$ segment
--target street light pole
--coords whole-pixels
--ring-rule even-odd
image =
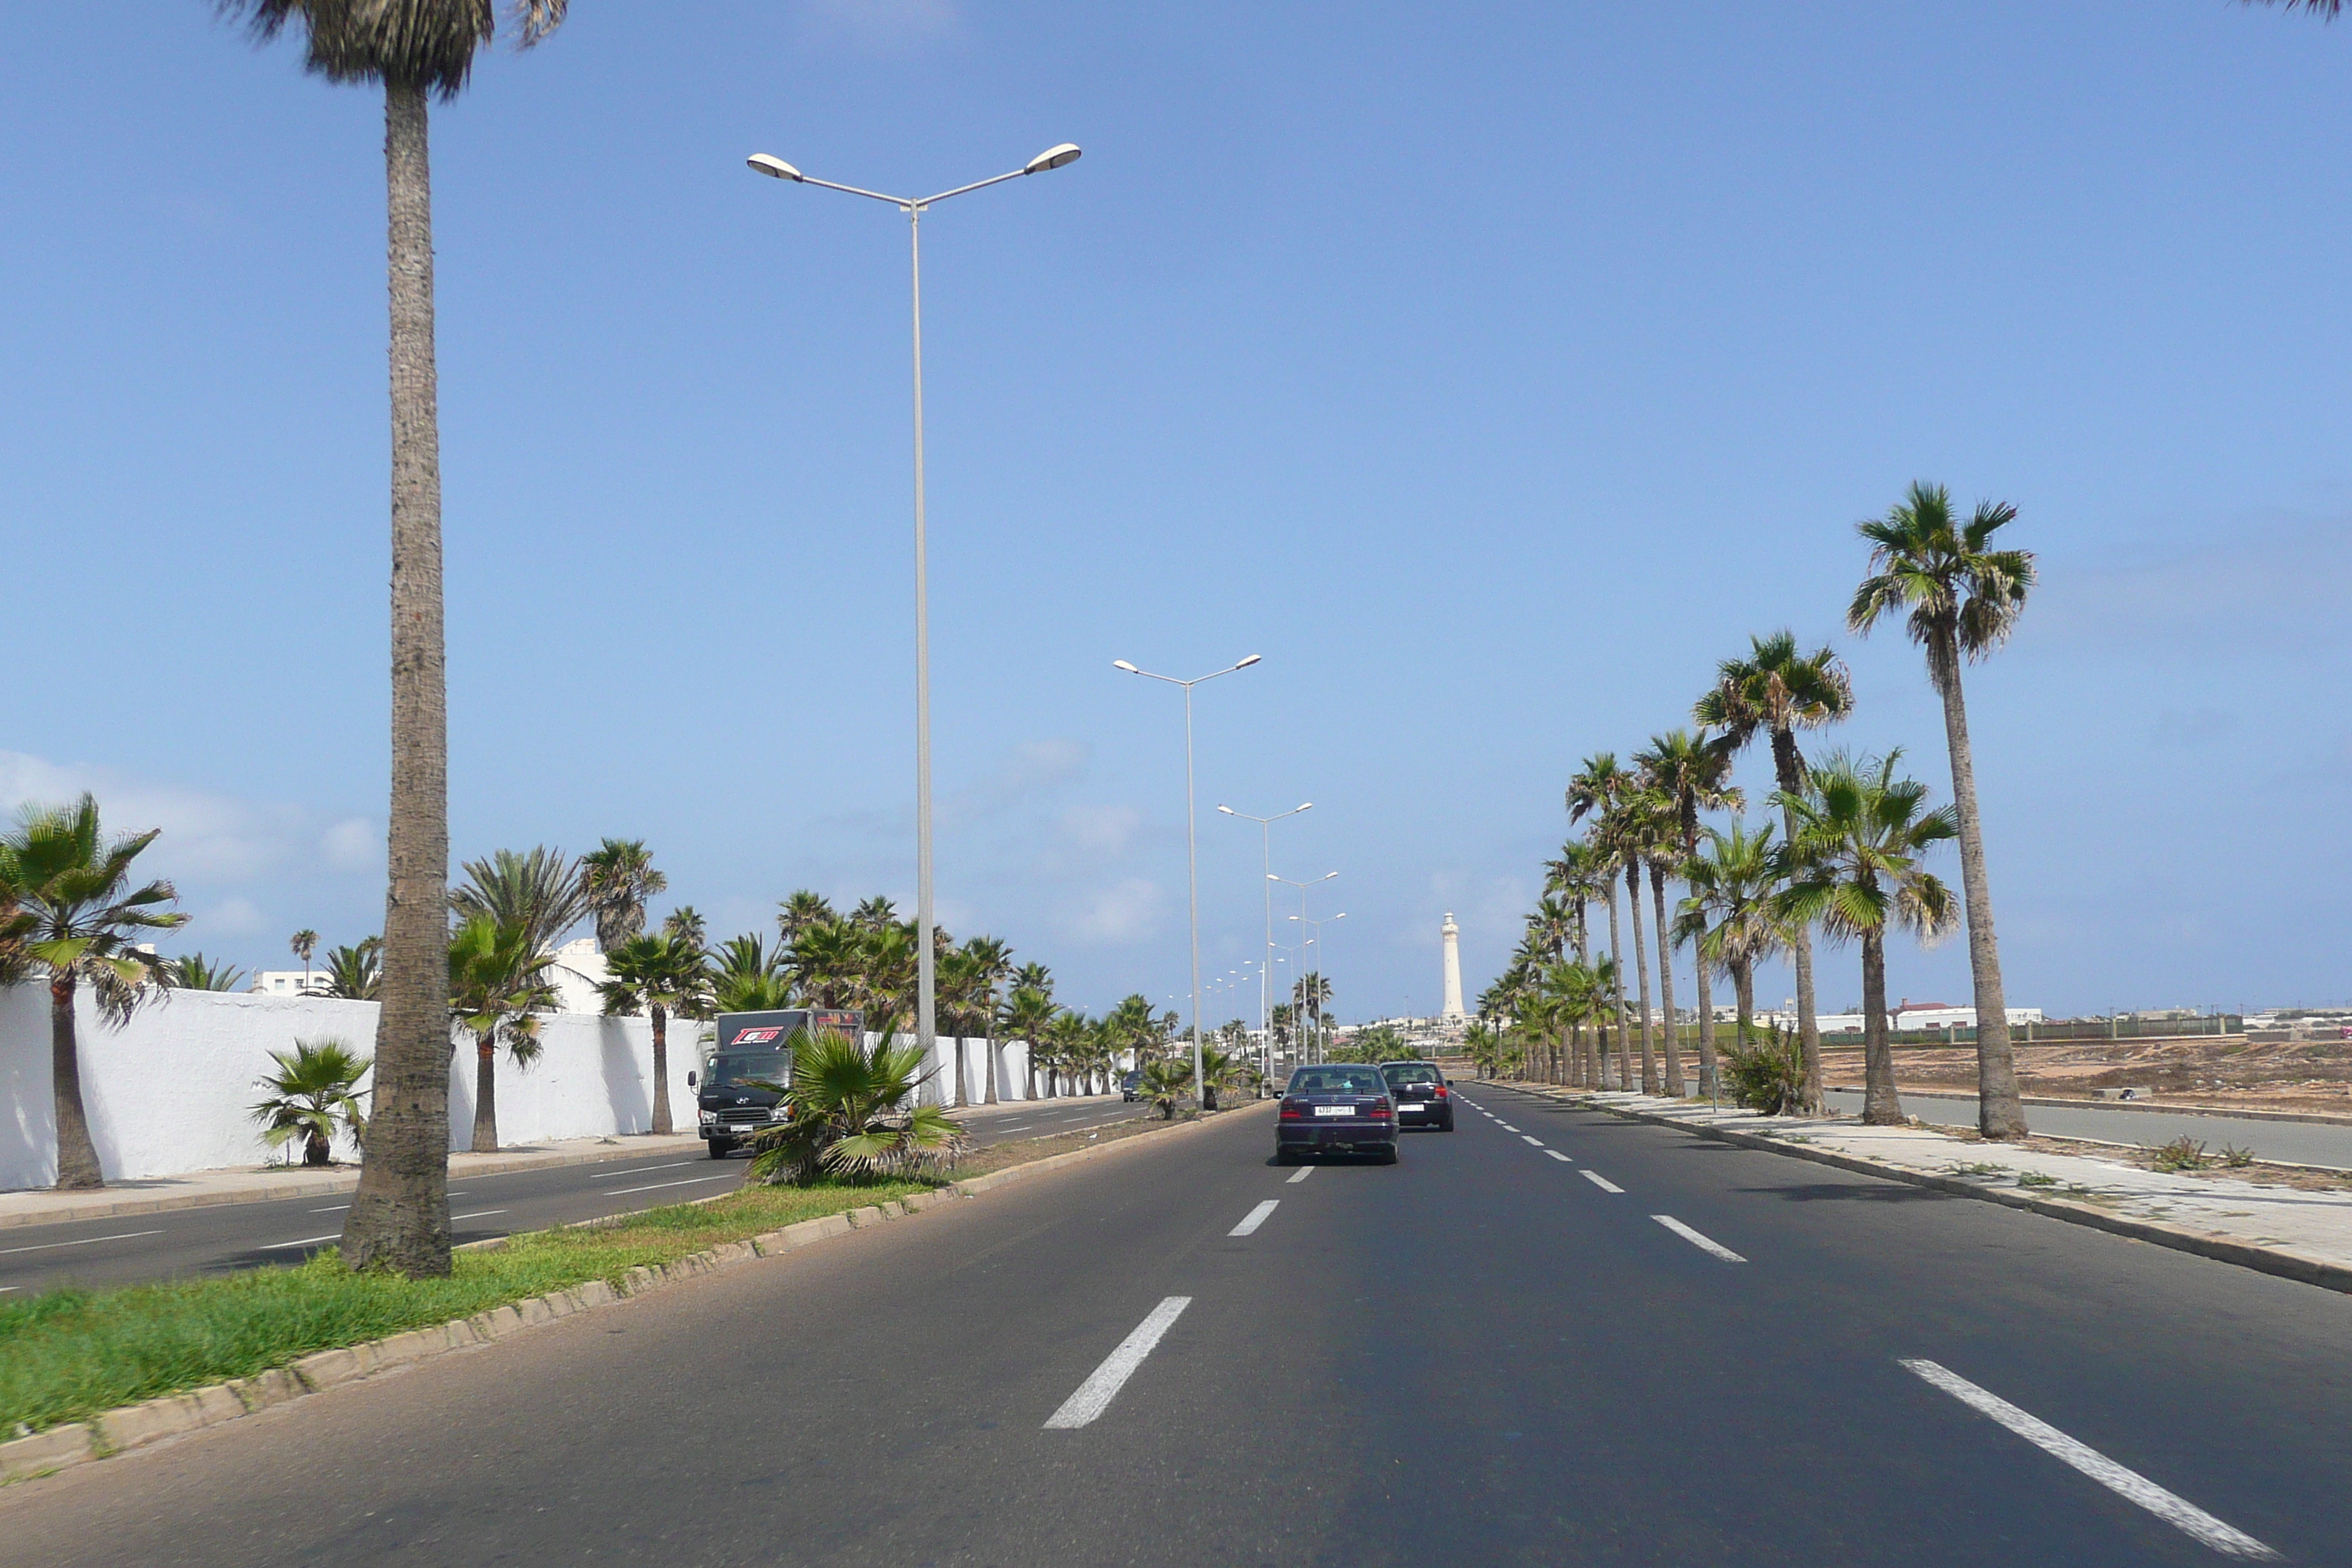
[[[927,1062],[936,1044],[931,757],[920,279],[919,223],[923,212],[940,201],[1014,179],[1063,167],[1081,157],[1079,146],[1062,142],[1035,156],[1023,168],[922,198],[905,198],[814,178],[772,154],[756,153],[746,159],[752,171],[793,183],[808,184],[888,203],[900,208],[909,217],[912,315],[914,537],[917,687],[918,990],[917,1043]]]
[[[1307,889],[1340,875],[1336,869],[1321,878],[1302,881],[1279,877],[1268,871],[1266,878],[1268,884],[1278,881],[1299,889],[1301,903],[1299,920],[1305,917]],[[1306,975],[1304,944],[1300,948],[1299,973],[1294,976],[1295,982],[1303,984]]]
[[[1315,980],[1313,1004],[1317,1025],[1317,1037],[1320,1039],[1321,1008],[1320,990],[1329,980],[1329,973],[1322,965],[1328,957],[1328,946],[1321,938],[1320,926],[1348,918],[1346,912],[1342,911],[1322,921],[1310,921],[1302,915],[1286,917],[1313,928],[1313,935],[1301,946],[1313,945],[1318,949],[1316,967],[1301,976],[1303,984],[1310,974]],[[1304,896],[1302,891],[1302,909],[1304,905]]]
[[[1270,823],[1312,809],[1313,802],[1306,802],[1287,812],[1262,817],[1238,812],[1223,804],[1216,807],[1220,813],[1261,825],[1263,868],[1269,879],[1265,886],[1265,935],[1266,966],[1261,976],[1261,1039],[1263,1058],[1261,1096],[1269,1091],[1272,1071],[1270,1021],[1270,970],[1274,947],[1271,930]]]
[[[1186,755],[1188,858],[1191,942],[1192,1066],[1195,1105],[1205,1108],[1200,1026],[1201,992],[1197,861],[1197,818],[1195,798],[1192,708],[1192,687],[1259,663],[1262,656],[1252,654],[1229,666],[1189,680],[1145,671],[1126,659],[1114,660],[1114,668],[1182,688],[1184,693]]]

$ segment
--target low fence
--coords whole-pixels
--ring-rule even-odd
[[[375,1037],[377,1005],[328,998],[171,990],[142,1008],[121,1027],[106,1023],[85,993],[76,1015],[83,1100],[103,1170],[110,1181],[136,1180],[210,1169],[254,1166],[269,1157],[248,1109],[265,1095],[256,1081],[299,1039],[339,1038],[369,1055]],[[518,1068],[502,1050],[496,1069],[499,1137],[507,1144],[650,1131],[654,1076],[649,1020],[558,1013],[542,1020],[541,1057],[529,1068]],[[38,1187],[56,1180],[56,1145],[47,993],[42,984],[0,989],[0,1190]],[[962,1053],[966,1100],[982,1101],[992,1073],[1000,1100],[1022,1100],[1029,1093],[1026,1046],[967,1040]],[[696,1097],[685,1078],[699,1065],[701,1024],[674,1019],[667,1030],[667,1074],[673,1127],[689,1134],[696,1127]],[[461,1046],[451,1056],[450,1117],[453,1151],[470,1143],[475,1054]],[[949,1102],[954,1085],[955,1041],[940,1039],[921,1096],[929,1103]]]

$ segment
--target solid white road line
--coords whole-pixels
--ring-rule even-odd
[[[1233,1237],[1247,1237],[1258,1229],[1278,1206],[1279,1199],[1268,1199],[1260,1203],[1227,1234]]]
[[[1727,1262],[1745,1263],[1746,1258],[1672,1216],[1665,1215],[1652,1215],[1654,1220],[1707,1253]]]
[[[1017,1125],[1001,1126],[992,1130],[998,1131],[1006,1131],[1029,1130],[1032,1124],[1015,1124]]]
[[[1583,1169],[1580,1173],[1590,1181],[1606,1192],[1612,1194],[1622,1194],[1624,1190],[1601,1176],[1591,1169]]]
[[[1572,1163],[1570,1157],[1556,1150],[1547,1148],[1545,1152],[1551,1157],[1563,1163]]]
[[[2093,1479],[2223,1554],[2256,1560],[2279,1560],[2279,1552],[2016,1406],[1928,1359],[1900,1359],[1899,1364]]]
[[[1310,1165],[1303,1168],[1287,1179],[1287,1184],[1295,1184],[1304,1181],[1314,1173],[1316,1167]]]
[[[13,1286],[6,1286],[5,1287],[0,1287],[0,1293],[7,1293],[20,1289],[20,1287]]]
[[[346,1211],[352,1205],[331,1205],[308,1211],[312,1214]]]
[[[1164,1299],[1044,1424],[1046,1429],[1074,1429],[1087,1426],[1102,1415],[1124,1384],[1190,1304],[1192,1297],[1173,1296]]]
[[[602,1173],[589,1176],[591,1182],[605,1179],[610,1175],[644,1173],[648,1172],[666,1169],[677,1168],[695,1162],[676,1162],[634,1167],[624,1170]]]
[[[452,1223],[505,1214],[508,1210],[503,1209],[496,1209],[486,1211],[478,1211],[469,1214],[452,1215]]]
[[[1520,1134],[1524,1142],[1533,1146],[1539,1148],[1545,1147],[1540,1141],[1530,1135]]]
[[[606,1195],[621,1195],[689,1184],[697,1184],[712,1181],[729,1179],[728,1175],[713,1175],[704,1177],[685,1179],[624,1189],[606,1189]]]
[[[5,1256],[148,1237],[164,1233],[160,1228],[136,1232],[117,1234],[65,1242],[24,1246],[0,1249],[0,1256]]]
[[[268,1245],[260,1249],[272,1250],[301,1247],[333,1241],[340,1241],[341,1232],[328,1235]]]

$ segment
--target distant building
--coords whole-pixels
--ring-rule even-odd
[[[313,969],[306,973],[301,971],[274,972],[257,972],[252,977],[248,986],[249,993],[298,997],[305,994],[306,980],[310,989],[319,989],[326,983],[328,976],[324,969]]]

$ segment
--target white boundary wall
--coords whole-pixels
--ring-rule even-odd
[[[104,1023],[85,992],[77,1020],[83,1096],[102,1168],[110,1182],[257,1165],[270,1157],[249,1114],[272,1051],[290,1051],[296,1040],[335,1037],[373,1054],[377,1005],[325,998],[174,990],[144,1006],[121,1029]],[[645,1132],[652,1128],[652,1044],[649,1020],[559,1013],[542,1020],[541,1058],[529,1068],[518,1068],[502,1049],[497,1069],[499,1138],[503,1144]],[[0,1191],[38,1187],[55,1182],[56,1156],[47,985],[29,984],[0,991]],[[673,1128],[691,1135],[697,1125],[695,1095],[685,1078],[699,1065],[702,1023],[673,1018],[666,1033]],[[451,1059],[450,1123],[453,1151],[470,1144],[475,1052],[461,1042]],[[1026,1044],[999,1041],[993,1058],[1000,1101],[1018,1101],[1029,1096]],[[953,1040],[939,1040],[922,1100],[946,1104],[952,1080]],[[983,1102],[990,1056],[985,1041],[965,1041],[965,1081],[970,1103]]]
[[[340,1037],[364,1054],[373,1054],[377,1005],[323,998],[174,990],[144,1006],[121,1029],[103,1023],[85,993],[77,1018],[83,1098],[103,1170],[110,1182],[258,1164],[270,1157],[247,1109],[264,1096],[257,1081],[298,1038]],[[496,1072],[501,1143],[649,1131],[651,1126],[652,1047],[649,1020],[562,1013],[542,1021],[542,1056],[529,1069],[519,1069],[501,1050]],[[0,1191],[54,1183],[57,1165],[47,985],[30,983],[0,992]],[[698,1064],[698,1024],[674,1019],[667,1031],[671,1108],[674,1128],[692,1133],[696,1105],[685,1076]],[[451,1057],[451,1147],[462,1151],[471,1141],[475,1055],[462,1044]]]

